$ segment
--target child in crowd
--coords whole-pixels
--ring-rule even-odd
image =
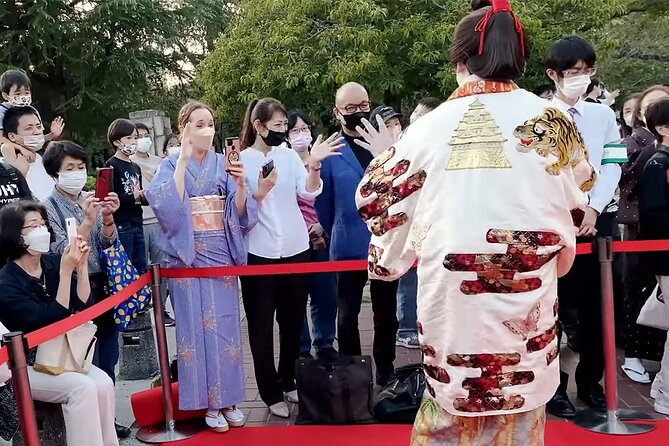
[[[669,239],[669,99],[663,99],[650,105],[645,114],[647,128],[653,133],[657,140],[657,150],[647,163],[641,181],[641,192],[639,196],[640,224],[642,239],[655,240]],[[651,389],[651,396],[655,399],[654,410],[662,414],[669,415],[669,338],[666,343],[660,371],[657,375]],[[665,252],[646,253],[647,265],[656,276],[662,290],[662,294],[666,300],[669,295],[669,253]]]
[[[32,106],[31,85],[30,80],[24,71],[15,69],[5,71],[0,77],[0,87],[2,94],[3,101],[0,105],[0,142],[2,154],[6,162],[13,164],[19,155],[24,156],[30,163],[34,162],[36,158],[34,152],[42,148],[40,147],[33,147],[27,148],[9,140],[3,126],[2,122],[7,111],[13,107],[29,107],[33,109],[41,123],[41,118],[37,110]],[[52,122],[50,128],[50,133],[44,137],[45,142],[57,139],[61,136],[64,128],[64,120],[60,117],[56,117]]]
[[[113,167],[113,183],[114,191],[119,195],[120,207],[114,216],[120,240],[130,260],[140,274],[146,271],[146,251],[143,227],[143,216],[142,205],[148,205],[144,196],[142,182],[142,174],[140,166],[131,161],[130,157],[136,153],[138,136],[135,124],[127,119],[115,119],[108,129],[108,140],[115,152],[114,156],[107,160],[104,166]]]

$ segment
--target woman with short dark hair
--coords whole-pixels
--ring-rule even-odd
[[[52,236],[49,226],[46,209],[37,202],[21,201],[9,205],[0,210],[0,254],[7,263],[0,271],[0,322],[11,331],[31,332],[66,318],[86,305],[92,291],[88,279],[89,255],[90,248],[81,234],[68,243],[61,256],[47,255]],[[63,415],[65,422],[67,442],[68,446],[119,446],[114,426],[115,398],[113,383],[103,371],[93,365],[87,374],[68,372],[56,376],[36,371],[32,366],[35,362],[34,349],[29,356],[28,372],[33,400],[63,404]]]

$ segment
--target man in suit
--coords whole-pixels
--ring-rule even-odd
[[[355,129],[362,124],[362,118],[369,119],[371,108],[368,93],[362,85],[352,82],[344,85],[336,92],[334,114],[341,125],[346,146],[341,150],[342,156],[323,159],[321,175],[324,190],[316,200],[315,206],[320,221],[325,231],[330,237],[330,259],[335,260],[367,260],[370,232],[358,214],[354,196],[365,170],[373,158],[372,154],[356,142],[360,135]],[[370,286],[374,323],[374,334],[373,353],[376,366],[376,380],[378,385],[385,385],[394,371],[395,341],[398,325],[396,310],[397,281],[391,282],[371,280]],[[366,270],[338,273],[338,337],[340,353],[347,355],[361,355],[361,348],[358,321],[363,291],[368,279]]]

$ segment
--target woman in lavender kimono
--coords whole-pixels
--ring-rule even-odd
[[[178,119],[182,136],[180,152],[169,155],[162,163],[145,194],[160,224],[163,234],[162,241],[169,267],[201,267],[246,264],[247,248],[246,234],[257,222],[257,204],[245,186],[243,165],[235,162],[226,173],[224,156],[210,150],[215,132],[213,112],[206,105],[191,101],[181,109]],[[198,279],[173,279],[168,281],[175,311],[180,391],[180,410],[207,409],[206,423],[213,431],[224,432],[230,427],[240,427],[245,423],[244,414],[235,406],[244,399],[244,386],[242,366],[238,285],[236,277]]]

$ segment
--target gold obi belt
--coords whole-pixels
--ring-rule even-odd
[[[190,200],[192,216],[192,224],[194,232],[211,231],[224,230],[225,196],[212,195],[210,196],[192,197]]]

